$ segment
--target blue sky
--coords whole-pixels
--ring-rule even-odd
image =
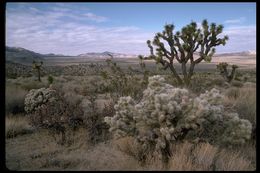
[[[217,48],[217,52],[236,52],[250,50],[256,50],[256,3],[7,3],[6,10],[6,45],[10,46],[21,47],[41,53],[53,53],[71,55],[75,55],[88,52],[100,52],[109,51],[122,53],[139,54],[147,54],[149,50],[146,44],[146,39],[152,39],[156,32],[161,32],[165,23],[174,23],[176,32],[192,21],[198,22],[198,27],[203,19],[207,19],[210,23],[213,22],[224,25],[224,30],[223,35],[228,35],[230,39],[225,47],[221,46]]]

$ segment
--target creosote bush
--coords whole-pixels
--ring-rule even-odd
[[[223,97],[218,90],[214,88],[210,91],[207,91],[199,96],[194,98],[187,89],[176,88],[166,83],[163,77],[158,75],[149,78],[148,88],[143,93],[143,99],[138,103],[129,96],[120,98],[114,107],[116,112],[113,117],[105,117],[105,122],[110,125],[110,131],[118,138],[128,136],[132,136],[141,144],[143,148],[160,151],[162,162],[167,163],[171,155],[170,152],[170,143],[186,139],[195,141],[199,139],[213,143],[224,144],[229,145],[245,143],[250,137],[252,126],[248,120],[240,119],[237,113],[230,112],[226,112],[223,105],[220,104]]]

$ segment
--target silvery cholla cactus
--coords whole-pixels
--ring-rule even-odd
[[[57,94],[55,90],[48,88],[41,88],[39,89],[33,89],[29,91],[30,92],[26,95],[25,102],[25,110],[27,113],[31,113],[33,112],[42,106],[42,104],[44,104],[48,102],[53,102],[57,100]]]
[[[143,93],[143,98],[138,104],[130,97],[121,97],[115,107],[116,113],[114,117],[105,117],[105,122],[110,125],[110,131],[115,132],[117,137],[129,135],[135,136],[137,140],[145,145],[150,144],[155,144],[156,149],[164,149],[169,142],[183,139],[191,131],[199,133],[207,128],[207,124],[214,122],[218,122],[222,124],[223,128],[218,129],[220,133],[218,134],[223,136],[218,139],[223,139],[223,142],[232,143],[238,143],[250,138],[251,128],[252,130],[251,124],[249,121],[241,119],[234,113],[225,114],[224,108],[221,104],[221,98],[223,97],[217,89],[213,89],[204,93],[197,97],[193,98],[187,89],[176,88],[166,83],[163,77],[158,75],[149,78],[148,88]],[[209,126],[210,129],[215,127]]]
[[[227,143],[242,144],[246,142],[246,140],[250,139],[250,137],[252,129],[252,125],[248,120],[240,119],[237,113],[231,113],[226,116],[226,117],[228,120],[224,122],[226,128],[223,135],[223,141]]]

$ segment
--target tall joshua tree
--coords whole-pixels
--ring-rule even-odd
[[[40,63],[36,63],[34,60],[32,64],[34,70],[35,69],[36,69],[38,73],[38,81],[41,81],[40,75],[40,71],[43,64],[42,60]]]
[[[215,47],[219,45],[225,45],[227,40],[228,40],[228,36],[224,36],[223,38],[218,38],[219,34],[221,34],[223,30],[223,25],[216,25],[215,23],[211,23],[209,27],[207,20],[203,20],[202,25],[202,29],[198,28],[196,23],[192,22],[186,26],[182,28],[180,32],[173,33],[174,28],[174,24],[167,24],[161,34],[159,31],[155,36],[152,42],[149,40],[147,40],[147,44],[150,49],[150,55],[147,57],[139,56],[140,59],[154,59],[156,62],[161,64],[165,70],[169,68],[172,72],[174,76],[177,80],[179,84],[188,86],[194,71],[194,67],[202,61],[210,62],[215,52]],[[178,74],[174,66],[174,62],[175,58],[181,65],[183,77],[182,79],[179,74]],[[197,51],[199,52],[199,56],[196,60],[193,53]],[[169,49],[164,45],[165,41],[168,45]],[[187,62],[190,62],[189,69],[187,67]],[[156,53],[154,55],[154,46],[155,48]]]

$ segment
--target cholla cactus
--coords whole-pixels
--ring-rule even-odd
[[[25,102],[25,110],[27,113],[31,113],[36,110],[43,104],[44,104],[48,102],[53,102],[57,100],[57,95],[56,91],[48,88],[42,88],[38,89],[34,89],[30,90],[28,94],[26,95]]]
[[[72,105],[65,101],[64,97],[61,96],[56,90],[48,88],[42,88],[38,89],[34,89],[29,91],[25,98],[25,110],[29,116],[30,122],[32,125],[38,128],[46,128],[50,130],[50,132],[55,134],[57,133],[63,135],[61,140],[62,144],[65,142],[65,135],[66,127],[70,127],[74,129],[83,122],[82,118],[83,114],[82,110],[79,108],[77,102]]]
[[[218,129],[220,137],[224,142],[233,143],[231,142],[238,143],[243,141],[249,137],[251,132],[251,125],[249,121],[240,119],[234,114],[226,114],[224,111],[224,107],[220,104],[222,96],[217,89],[213,89],[195,98],[193,98],[187,89],[176,88],[166,83],[163,77],[157,75],[149,78],[148,88],[143,93],[143,98],[139,103],[135,103],[131,97],[121,97],[115,107],[116,113],[114,117],[105,117],[105,121],[110,125],[110,131],[115,132],[117,137],[129,135],[135,137],[143,146],[152,145],[163,153],[169,153],[169,143],[178,140],[185,138],[189,132],[194,132],[199,137],[199,132],[204,131],[206,127],[213,128],[215,127],[205,125],[213,124],[211,122],[218,122],[223,125],[223,128]]]
[[[225,123],[225,128],[223,136],[223,141],[227,143],[242,144],[246,142],[246,140],[250,139],[251,135],[252,127],[252,125],[248,120],[240,119],[237,113],[231,113],[226,116],[227,121],[223,122]]]

